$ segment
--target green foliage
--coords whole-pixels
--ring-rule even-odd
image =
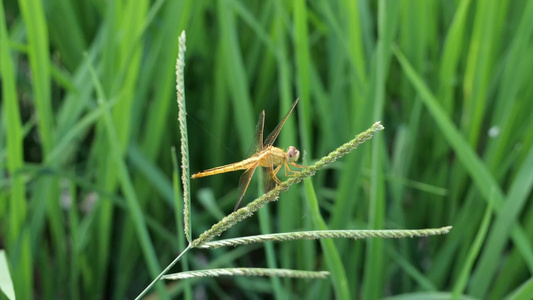
[[[220,238],[330,229],[409,229],[453,227],[448,235],[425,238],[370,240],[333,239],[272,243],[259,250],[257,244],[206,250],[191,249],[171,271],[245,267],[272,268],[331,272],[327,280],[253,277],[210,278],[160,282],[151,292],[178,298],[192,298],[191,289],[202,288],[210,298],[247,298],[328,299],[333,297],[410,299],[451,298],[454,288],[461,299],[532,299],[533,262],[533,119],[530,115],[533,104],[533,17],[533,1],[418,1],[406,0],[352,1],[242,1],[238,0],[196,1],[58,1],[21,0],[0,2],[0,72],[2,96],[0,103],[0,245],[5,249],[17,299],[120,299],[136,297],[186,246],[176,163],[181,157],[172,157],[170,148],[179,144],[174,71],[181,31],[186,29],[185,83],[191,173],[245,158],[259,111],[266,110],[265,132],[272,129],[298,96],[301,100],[294,114],[288,120],[276,144],[284,148],[293,145],[302,150],[303,164],[310,165],[379,120],[386,128],[370,142],[279,196],[279,200],[260,210],[259,219],[249,218],[228,230]],[[230,173],[191,181],[191,237],[192,241],[234,209],[239,173]],[[251,184],[244,203],[262,195],[258,184]]]

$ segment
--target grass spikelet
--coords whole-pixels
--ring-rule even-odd
[[[260,243],[270,241],[283,242],[281,241],[300,240],[305,239],[309,240],[325,238],[347,238],[351,239],[374,238],[390,238],[421,237],[446,234],[451,230],[451,226],[431,229],[409,230],[330,230],[308,231],[283,233],[259,235],[235,238],[209,242],[201,246],[201,248],[209,248],[209,249],[222,247],[243,245],[255,243]]]
[[[186,238],[189,243],[191,242],[190,209],[190,187],[189,164],[188,141],[186,115],[185,95],[184,82],[184,65],[185,67],[186,35],[184,30],[179,37],[179,49],[176,67],[176,79],[177,101],[179,113],[178,117],[181,140],[181,157],[182,155],[181,164],[182,172],[181,176],[183,188],[184,214],[184,229]]]
[[[330,273],[326,271],[304,271],[287,269],[257,268],[221,268],[219,269],[214,269],[194,271],[190,271],[171,274],[163,276],[162,279],[176,280],[183,279],[203,277],[235,276],[241,276],[284,277],[297,278],[320,279],[326,278]]]

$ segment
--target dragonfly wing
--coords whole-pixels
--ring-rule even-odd
[[[250,183],[252,177],[259,163],[257,163],[251,167],[244,172],[241,176],[239,182],[239,189],[238,200],[234,208],[234,212],[238,208]]]
[[[284,124],[294,109],[297,104],[299,100],[299,98],[294,101],[294,102],[290,110],[289,111],[282,120],[272,132],[266,139],[264,143],[265,148],[273,145],[279,134]]]
[[[265,111],[263,110],[260,114],[258,120],[255,131],[254,138],[254,142],[256,145],[256,151],[259,151],[263,149],[263,137],[264,125],[265,115]]]
[[[253,141],[247,153],[246,157],[250,157],[259,152],[263,149],[263,134],[264,126],[265,114],[264,109],[260,114],[258,120],[255,131]]]
[[[273,175],[274,170],[272,166],[271,167],[267,167],[263,168],[263,181],[264,193],[266,193],[275,188],[276,187],[276,183],[273,178],[274,174]]]

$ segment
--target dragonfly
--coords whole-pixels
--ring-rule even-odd
[[[264,180],[265,192],[270,190],[282,182],[276,177],[282,166],[287,177],[293,175],[295,171],[291,170],[290,165],[297,168],[302,168],[306,167],[295,163],[299,159],[300,151],[293,146],[288,146],[286,153],[283,149],[273,146],[273,145],[286,121],[298,103],[299,98],[294,101],[291,108],[281,121],[263,142],[263,136],[265,116],[265,110],[261,112],[256,126],[254,138],[249,157],[241,161],[209,169],[197,173],[192,175],[192,179],[241,170],[246,170],[241,176],[239,182],[239,190],[238,199],[234,209],[235,211],[239,206],[249,185],[255,171],[259,167],[263,167],[265,172]]]

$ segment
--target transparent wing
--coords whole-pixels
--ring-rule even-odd
[[[242,174],[239,181],[239,187],[238,200],[234,208],[234,212],[238,208],[242,200],[252,178],[255,171],[255,170],[259,164],[260,163],[256,163],[255,165],[251,167]]]
[[[268,147],[273,145],[279,134],[284,124],[294,109],[297,104],[299,100],[299,98],[294,101],[294,102],[290,110],[289,111],[282,120],[272,132],[266,139],[264,143],[264,148]]]
[[[272,166],[270,167],[266,167],[262,168],[263,170],[263,181],[264,193],[266,193],[275,188],[276,187],[276,183],[273,178],[274,175],[273,172],[274,171]]]
[[[269,159],[271,160],[268,167],[263,167],[263,188],[264,188],[263,192],[266,193],[275,188],[277,184],[275,180],[274,179],[275,174],[274,173],[274,166],[272,162],[272,154],[271,156],[264,159]]]
[[[258,120],[255,131],[253,141],[248,151],[247,156],[248,157],[250,157],[259,152],[263,149],[263,135],[264,125],[265,115],[265,111],[263,110],[260,114]]]

